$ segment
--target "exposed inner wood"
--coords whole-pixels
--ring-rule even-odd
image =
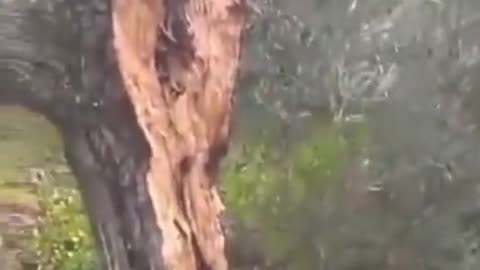
[[[113,43],[124,85],[133,105],[139,124],[151,148],[150,168],[147,177],[148,189],[154,208],[157,223],[163,235],[163,256],[166,269],[228,269],[224,253],[224,237],[220,224],[219,215],[223,209],[215,184],[218,164],[226,151],[229,137],[232,96],[239,60],[244,11],[244,3],[240,0],[113,0]]]

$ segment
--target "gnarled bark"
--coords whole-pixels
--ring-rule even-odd
[[[215,186],[218,165],[227,148],[232,95],[239,58],[244,9],[242,0],[120,0],[40,1],[18,0],[0,3],[0,22],[8,23],[8,27],[0,28],[0,76],[7,79],[8,84],[0,89],[0,104],[20,104],[45,115],[58,127],[64,138],[67,159],[78,180],[99,248],[104,255],[101,269],[139,270],[162,269],[228,269],[224,251],[224,238],[219,218],[222,207]]]
[[[124,85],[133,105],[138,122],[150,146],[151,154],[147,176],[147,189],[152,200],[157,224],[163,235],[162,255],[167,269],[228,269],[224,253],[224,239],[219,218],[223,207],[215,186],[218,163],[227,150],[232,96],[240,52],[240,43],[243,21],[243,7],[241,1],[232,0],[212,1],[149,1],[115,0],[113,6],[113,40]]]

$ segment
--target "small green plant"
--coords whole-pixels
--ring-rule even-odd
[[[39,260],[39,265],[38,269],[65,270],[90,270],[94,269],[95,258],[93,238],[91,236],[90,229],[87,217],[83,209],[79,193],[76,189],[69,187],[62,187],[54,186],[50,184],[41,183],[38,191],[40,202],[43,214],[39,219],[37,228],[34,232],[34,248],[36,249]]]

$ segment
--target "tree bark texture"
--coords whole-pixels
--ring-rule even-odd
[[[223,208],[215,184],[219,162],[226,152],[230,130],[230,118],[234,84],[239,63],[241,34],[243,22],[243,11],[242,2],[235,0],[161,1],[157,0],[114,0],[113,5],[113,43],[125,89],[133,105],[136,117],[150,147],[151,153],[146,179],[148,193],[152,201],[157,225],[161,229],[163,237],[162,256],[167,269],[228,269],[224,253],[224,239],[219,217]]]
[[[67,1],[57,0],[39,1],[17,0],[0,2],[0,24],[7,26],[0,29],[0,80],[7,83],[0,88],[0,104],[19,104],[43,114],[55,124],[63,135],[67,160],[78,180],[102,258],[102,269],[136,270],[165,269],[227,269],[224,234],[220,222],[220,214],[223,209],[216,187],[218,165],[228,146],[233,89],[239,63],[241,39],[245,8],[242,0],[91,0]]]

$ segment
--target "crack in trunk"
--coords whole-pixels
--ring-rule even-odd
[[[228,268],[224,252],[224,237],[220,222],[220,215],[223,209],[214,181],[218,170],[218,164],[226,151],[230,130],[230,118],[234,88],[239,62],[244,10],[244,1],[230,0],[192,0],[188,1],[156,0],[114,0],[112,13],[113,41],[119,70],[127,93],[134,109],[138,123],[150,147],[151,155],[146,177],[148,192],[152,201],[157,225],[161,231],[163,240],[162,255],[166,269],[207,269],[222,270]]]

